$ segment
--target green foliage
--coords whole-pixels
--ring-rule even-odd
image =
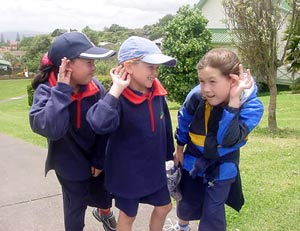
[[[20,62],[20,58],[13,55],[11,54],[13,53],[8,52],[4,52],[3,55],[3,59],[10,62],[13,68],[17,67],[18,65],[19,67]]]
[[[290,64],[288,70],[291,72],[298,72],[300,69],[300,5],[297,5],[296,1],[291,1],[293,2],[292,9],[293,7],[292,15],[289,21],[289,24],[285,32],[285,36],[283,40],[288,42],[286,55],[284,60],[286,64]]]
[[[96,75],[109,75],[110,69],[117,66],[117,57],[116,55],[108,59],[106,59],[100,60],[95,62],[96,68]]]
[[[162,49],[164,53],[177,59],[177,66],[173,68],[161,67],[160,78],[161,81],[168,91],[168,95],[170,100],[182,103],[188,93],[194,86],[198,84],[197,72],[196,71],[196,66],[201,57],[210,49],[211,33],[206,28],[208,20],[204,17],[199,9],[191,9],[187,6],[185,6],[180,8],[174,18],[170,20],[163,30],[164,32]]]
[[[146,35],[148,36],[150,40],[154,40],[159,38],[163,36],[163,27],[167,25],[169,21],[171,21],[174,17],[173,15],[169,14],[160,19],[158,23],[152,25],[148,25],[144,26],[144,30]]]
[[[65,29],[55,29],[51,34],[52,37],[56,37],[68,31]]]
[[[27,89],[28,103],[29,106],[32,106],[33,100],[34,90],[32,86],[32,84],[28,84],[30,85],[27,85]]]
[[[300,78],[296,78],[298,79],[294,80],[290,87],[292,91],[292,93],[300,93]]]
[[[96,45],[100,44],[99,43],[99,40],[101,33],[100,31],[96,31],[92,29],[87,26],[81,31],[86,34],[89,39]]]
[[[110,77],[102,77],[98,78],[98,79],[105,88],[107,90],[109,90],[112,84],[112,81]]]
[[[30,72],[36,72],[39,66],[42,56],[47,52],[49,48],[53,38],[49,35],[39,35],[26,40],[25,46],[24,43],[21,43],[22,47],[25,51],[25,55],[22,58],[23,65],[27,67]]]

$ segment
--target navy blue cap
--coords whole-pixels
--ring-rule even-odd
[[[177,62],[175,58],[162,54],[161,51],[155,43],[145,38],[140,37],[136,36],[132,36],[123,42],[119,50],[118,55],[118,60],[119,64],[120,64],[128,60],[139,58],[140,58],[141,61],[151,64],[163,64],[167,66],[175,66]]]
[[[61,59],[65,57],[68,59],[80,58],[89,59],[102,59],[107,58],[112,56],[117,52],[110,50],[104,48],[96,47],[88,38],[84,33],[78,32],[67,32],[57,37],[50,47],[48,52],[48,56],[53,65],[57,67],[61,64]]]

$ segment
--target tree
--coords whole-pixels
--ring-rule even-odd
[[[256,76],[258,81],[265,83],[268,87],[270,91],[270,98],[268,110],[268,126],[269,130],[274,131],[278,130],[276,116],[277,88],[276,83],[278,67],[282,66],[288,42],[279,47],[279,31],[284,23],[288,13],[282,11],[280,7],[283,0],[224,0],[223,4],[226,16],[226,22],[228,27],[231,31],[234,39],[234,44],[236,45],[244,63],[248,65],[251,69],[252,73]]]
[[[94,30],[87,26],[86,27],[82,29],[82,32],[86,34],[89,39],[96,45],[98,45],[100,37],[100,34],[101,32]]]
[[[55,29],[51,34],[52,37],[56,37],[68,31],[65,29]]]
[[[163,29],[164,32],[163,39],[162,49],[164,53],[176,58],[177,60],[177,65],[173,68],[161,68],[160,79],[168,91],[168,96],[170,100],[173,100],[181,104],[190,90],[199,83],[196,70],[196,66],[200,58],[210,49],[211,33],[206,28],[208,20],[204,17],[199,9],[195,8],[190,9],[189,6],[182,6],[174,17]]]
[[[159,38],[163,36],[163,27],[168,24],[169,21],[173,19],[174,16],[170,14],[169,14],[167,15],[166,15],[162,18],[160,18],[158,23],[151,25],[147,25],[143,27],[144,30],[146,34],[149,38],[150,40],[154,40]]]
[[[19,32],[17,32],[16,37],[16,41],[19,42],[20,42],[20,36]]]
[[[290,65],[288,69],[290,72],[295,73],[300,71],[300,2],[296,1],[293,1],[292,4],[293,4],[292,8],[294,9],[292,13],[291,19],[289,21],[289,25],[286,30],[285,32],[285,36],[284,41],[290,40],[289,41],[285,58],[285,63]]]
[[[23,65],[27,67],[30,72],[36,72],[39,66],[42,56],[47,52],[49,47],[50,47],[52,41],[52,37],[49,35],[40,35],[30,38],[28,38],[25,42],[26,46],[20,48],[25,50],[25,54],[22,57],[22,61]]]

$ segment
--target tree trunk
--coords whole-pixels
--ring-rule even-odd
[[[277,96],[276,76],[276,70],[275,73],[271,76],[269,76],[269,84],[268,82],[270,93],[270,98],[268,112],[268,129],[271,131],[275,131],[279,128],[277,127],[276,114]]]

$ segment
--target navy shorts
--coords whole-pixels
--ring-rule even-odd
[[[168,190],[167,185],[152,194],[151,194],[144,197],[131,199],[124,198],[116,196],[114,197],[115,199],[115,206],[122,211],[128,216],[131,217],[135,217],[137,214],[139,203],[149,204],[155,206],[163,206],[167,205],[172,202],[171,201],[170,195]]]
[[[197,177],[194,179],[190,176],[188,171],[182,169],[182,175],[181,180],[179,186],[181,191],[182,197],[182,198],[177,204],[177,215],[180,219],[189,221],[190,220],[200,220],[202,214],[203,200],[204,195],[205,191],[205,186],[203,183],[203,178],[201,177]]]
[[[207,220],[212,223],[216,223],[217,217],[221,222],[223,227],[225,223],[225,216],[224,205],[228,196],[231,184],[233,183],[235,179],[231,179],[220,181],[214,182],[214,186],[212,188],[208,188],[208,185],[203,183],[203,177],[197,177],[194,179],[190,176],[188,171],[182,169],[182,177],[180,183],[180,187],[182,194],[182,200],[177,203],[177,215],[180,219],[189,221],[190,220],[202,220],[203,225]],[[209,225],[205,225],[201,230],[220,230],[218,229],[206,229]],[[215,217],[209,217],[208,214],[215,214]]]

